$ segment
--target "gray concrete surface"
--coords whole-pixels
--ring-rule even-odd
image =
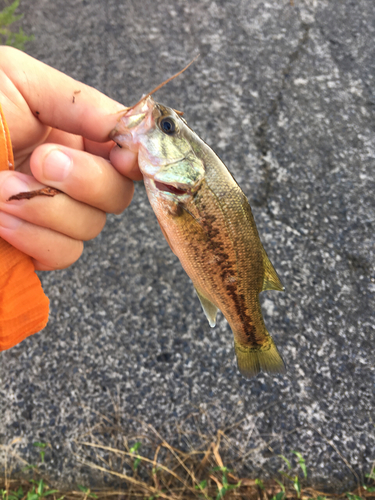
[[[110,216],[102,235],[88,244],[80,261],[65,271],[42,274],[42,281],[52,305],[49,326],[14,349],[0,354],[0,444],[7,444],[19,436],[18,453],[27,460],[36,461],[35,440],[52,444],[46,455],[49,474],[63,482],[104,481],[76,460],[74,440],[105,416],[111,419],[116,407],[123,432],[136,433],[142,428],[138,418],[151,424],[170,440],[179,441],[174,427],[192,412],[201,412],[203,430],[210,432],[242,420],[236,431],[236,443],[248,456],[241,468],[254,477],[280,469],[279,452],[291,458],[290,450],[299,450],[305,458],[314,485],[329,484],[332,490],[349,488],[370,469],[375,457],[374,293],[375,153],[375,12],[373,0],[294,0],[294,6],[287,0],[188,1],[36,0],[22,3],[24,30],[35,35],[26,52],[129,105],[186,64],[198,51],[202,56],[190,70],[156,94],[159,101],[183,110],[189,123],[226,162],[249,198],[264,245],[286,287],[286,294],[266,292],[262,298],[265,320],[287,363],[287,375],[244,380],[236,370],[230,328],[221,316],[216,329],[210,329],[189,281],[161,234],[141,184],[137,185],[133,203],[122,216]],[[185,424],[192,432],[194,423]]]

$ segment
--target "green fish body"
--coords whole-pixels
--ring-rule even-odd
[[[224,164],[211,149],[187,124],[175,110],[155,102],[151,97],[147,97],[126,113],[110,136],[120,145],[138,151],[138,160],[150,202],[166,239],[192,281],[210,325],[215,326],[217,311],[221,310],[232,330],[239,371],[246,377],[254,376],[261,370],[270,373],[281,373],[285,371],[284,363],[264,324],[258,294],[265,290],[284,290],[282,285],[261,243],[250,206],[244,194]]]

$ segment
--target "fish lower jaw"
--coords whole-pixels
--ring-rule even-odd
[[[152,177],[145,176],[143,177],[147,177],[147,183],[151,184],[154,189],[160,192],[168,194],[175,195],[180,197],[185,196],[192,196],[191,189],[186,186],[184,186],[177,184],[164,183],[159,181]]]
[[[177,195],[189,195],[191,194],[189,190],[183,189],[177,186],[170,184],[161,183],[161,182],[154,180],[154,184],[156,188],[160,191],[171,193]]]

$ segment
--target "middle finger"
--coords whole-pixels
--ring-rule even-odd
[[[33,153],[30,159],[30,165],[33,175],[39,182],[60,190],[77,200],[109,213],[121,213],[130,203],[134,190],[133,182],[119,173],[106,159],[86,152],[54,144],[45,144],[38,147]],[[135,157],[128,161],[137,161]]]
[[[103,228],[106,220],[105,212],[89,205],[75,200],[63,193],[53,197],[43,196],[37,196],[31,199],[25,199],[8,201],[10,197],[21,192],[28,192],[38,190],[45,187],[30,176],[17,172],[8,171],[0,173],[0,210],[35,225],[50,229],[75,239],[85,241],[96,237]]]

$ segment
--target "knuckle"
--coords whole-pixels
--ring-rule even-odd
[[[83,252],[84,248],[84,246],[83,241],[76,240],[72,240],[71,243],[72,248],[71,248],[69,252],[65,252],[70,257],[66,261],[63,257],[60,263],[59,261],[56,266],[53,268],[58,269],[64,269],[70,266],[76,262],[81,256]]]
[[[97,213],[95,217],[95,221],[93,221],[90,224],[86,225],[87,230],[86,228],[85,234],[83,238],[83,241],[87,241],[92,239],[96,237],[103,229],[105,225],[106,221],[106,213],[100,210],[97,210]]]
[[[124,186],[124,188],[121,193],[120,196],[118,196],[116,205],[115,203],[111,212],[117,215],[121,214],[130,204],[133,197],[134,191],[134,184],[132,181],[131,184],[127,183]]]

